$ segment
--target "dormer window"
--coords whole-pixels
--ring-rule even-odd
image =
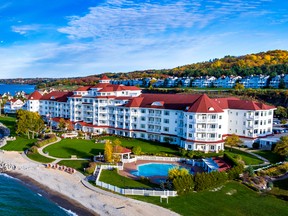
[[[208,111],[214,111],[216,110],[212,107],[210,107],[209,106]]]
[[[162,101],[156,101],[151,104],[153,106],[163,106],[164,104],[164,102]]]
[[[55,99],[54,95],[53,97],[52,95],[50,99]]]

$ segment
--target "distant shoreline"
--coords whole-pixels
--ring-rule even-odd
[[[99,216],[99,214],[95,213],[96,212],[90,210],[77,201],[73,200],[66,196],[58,192],[53,190],[42,184],[29,177],[11,170],[10,172],[5,173],[17,179],[21,180],[21,183],[33,191],[42,195],[46,198],[50,200],[63,208],[67,209],[65,210],[70,210],[80,216]]]

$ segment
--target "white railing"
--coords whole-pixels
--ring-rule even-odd
[[[99,181],[95,181],[96,185],[107,189],[120,194],[127,195],[131,195],[150,196],[171,196],[173,197],[177,196],[177,192],[176,191],[172,191],[164,190],[166,191],[161,190],[157,190],[139,189],[125,189]]]

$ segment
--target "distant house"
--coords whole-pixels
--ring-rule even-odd
[[[208,77],[203,77],[195,78],[192,82],[192,86],[195,87],[204,88],[208,87],[212,87],[213,84],[216,79],[214,76],[209,77],[207,76]]]
[[[281,81],[281,77],[282,76],[278,75],[274,77],[273,77],[270,82],[269,87],[274,88],[278,88],[279,87],[280,79]]]
[[[257,75],[253,75],[245,77],[239,82],[244,85],[245,88],[251,88],[256,89],[266,87],[268,84],[268,80],[269,76]]]
[[[7,113],[16,113],[16,111],[23,108],[24,104],[24,102],[22,100],[18,99],[13,99],[9,100],[5,103],[4,107],[4,111],[5,115]]]

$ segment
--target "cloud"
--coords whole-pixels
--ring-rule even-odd
[[[67,34],[70,39],[77,39],[90,38],[95,40],[101,38],[109,39],[130,38],[140,37],[146,35],[155,35],[169,30],[190,29],[199,29],[204,28],[212,22],[220,19],[226,16],[250,12],[259,7],[264,0],[253,1],[235,0],[219,1],[211,0],[205,1],[197,0],[193,1],[181,0],[176,1],[168,0],[163,5],[162,1],[147,1],[110,0],[96,7],[91,7],[88,14],[81,16],[72,16],[68,17],[69,22],[67,26],[58,29],[59,32]]]
[[[12,26],[11,29],[13,32],[18,33],[22,35],[25,35],[30,32],[34,32],[39,30],[40,29],[40,25],[34,24],[30,24],[32,25],[26,25],[16,26]]]

